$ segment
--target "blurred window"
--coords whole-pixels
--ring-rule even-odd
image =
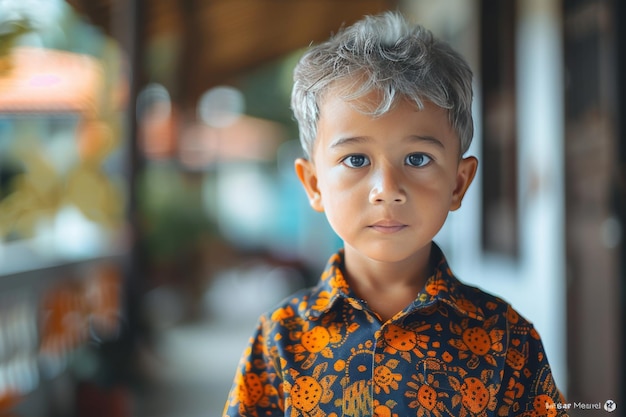
[[[123,58],[116,44],[73,12],[66,2],[61,0],[0,1],[0,276],[34,269],[110,255],[123,250],[120,240],[124,219],[126,189],[124,174],[123,118],[127,89],[122,67]]]

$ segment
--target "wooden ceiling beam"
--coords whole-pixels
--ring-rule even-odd
[[[366,14],[372,14],[397,7],[398,0],[142,0],[143,27],[140,35],[143,48],[162,37],[173,34],[179,39],[177,46],[182,50],[173,55],[181,59],[174,74],[182,101],[194,102],[206,89],[234,78],[243,73],[312,43],[325,39],[343,25],[349,25]],[[83,15],[110,35],[115,7],[114,2],[123,0],[65,0]]]

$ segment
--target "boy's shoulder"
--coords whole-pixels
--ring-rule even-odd
[[[311,315],[311,305],[310,301],[318,292],[318,288],[320,285],[318,285],[301,289],[282,300],[267,311],[263,316],[275,322],[297,317],[302,318],[309,319]]]
[[[448,305],[462,315],[483,321],[493,319],[497,316],[504,317],[509,326],[520,326],[528,329],[532,328],[532,324],[518,313],[511,304],[502,298],[480,288],[461,281],[452,271],[442,250],[437,245],[433,243],[433,253],[437,265],[434,275],[427,281],[425,291],[431,297],[425,302],[440,302]]]
[[[480,288],[463,282],[452,276],[453,285],[451,286],[456,287],[451,291],[451,295],[447,302],[453,304],[457,310],[471,317],[477,318],[481,320],[488,320],[495,316],[504,315],[511,326],[512,325],[527,327],[532,327],[532,323],[524,317],[508,302],[502,298]]]

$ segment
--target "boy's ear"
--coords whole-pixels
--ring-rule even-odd
[[[298,158],[295,162],[295,171],[306,192],[310,204],[313,209],[319,212],[323,212],[324,210],[320,191],[318,187],[318,180],[314,164],[309,160],[302,158]]]
[[[461,206],[462,201],[465,194],[473,180],[477,171],[478,161],[475,157],[471,156],[461,160],[457,169],[456,186],[453,192],[450,210],[453,211],[458,210]]]

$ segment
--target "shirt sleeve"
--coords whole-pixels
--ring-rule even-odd
[[[233,384],[223,411],[223,417],[266,417],[283,416],[284,403],[283,399],[282,380],[277,370],[276,355],[272,355],[266,340],[267,320],[262,317],[244,352],[237,368]]]
[[[508,415],[515,416],[528,416],[545,415],[562,417],[568,415],[564,398],[555,383],[539,334],[531,324],[526,323],[521,326],[515,326],[512,330],[512,337],[507,354],[507,369],[503,383],[503,389],[507,390],[505,394],[506,403],[510,404]]]

